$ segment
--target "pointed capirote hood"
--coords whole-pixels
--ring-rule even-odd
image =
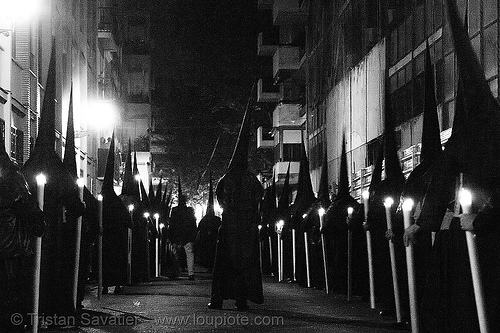
[[[156,197],[153,186],[152,179],[150,176],[149,182],[148,197],[149,201],[153,206],[156,202]]]
[[[138,184],[134,177],[132,166],[132,158],[131,141],[129,138],[129,143],[125,163],[122,190],[120,195],[127,195],[134,196],[138,197]]]
[[[397,182],[404,183],[404,176],[401,167],[396,144],[396,139],[394,129],[393,115],[391,110],[388,96],[386,96],[385,111],[385,122],[384,147],[385,169],[386,179]]]
[[[341,197],[348,196],[350,195],[349,186],[348,167],[347,163],[346,142],[345,137],[345,133],[343,133],[342,143],[341,158],[339,177],[338,189],[337,193],[337,197]]]
[[[55,43],[53,40],[51,55],[48,72],[43,102],[41,110],[40,121],[38,131],[38,135],[36,140],[35,147],[44,147],[50,151],[54,150],[55,144],[55,123],[56,101],[55,103],[56,95],[56,58]]]
[[[160,173],[160,177],[156,192],[155,196],[155,200],[154,200],[156,205],[161,205],[162,201],[162,176]]]
[[[434,69],[431,63],[431,59],[428,42],[426,44],[425,67],[425,94],[424,103],[423,122],[422,139],[421,156],[420,154],[421,161],[434,161],[439,156],[442,151],[440,135],[440,131],[437,110],[437,104],[435,94],[435,88]]]
[[[140,188],[142,201],[141,202],[143,205],[144,209],[150,209],[151,205],[151,203],[147,192],[146,191],[144,184],[142,180],[140,180],[139,184]]]
[[[301,154],[300,167],[298,181],[298,187],[297,191],[296,200],[303,198],[315,198],[311,180],[310,175],[309,166],[309,162],[306,153],[304,142],[302,140],[301,149]]]
[[[181,179],[179,174],[178,177],[178,191],[177,196],[178,194],[177,198],[179,199],[182,194]]]
[[[320,205],[326,209],[330,204],[329,184],[328,179],[328,167],[327,154],[325,150],[323,161],[318,192],[318,200],[320,201]]]
[[[148,196],[143,183],[138,168],[137,158],[137,154],[134,150],[133,157],[133,177],[135,184],[137,184],[135,188],[136,188],[137,192],[137,196],[142,199],[141,202],[145,202],[149,203],[149,201]],[[139,181],[136,180],[139,179]]]
[[[278,209],[280,213],[284,212],[285,211],[289,208],[290,202],[290,187],[289,183],[290,179],[290,165],[291,163],[289,162],[286,173],[283,188],[278,203]],[[274,203],[276,199],[274,197]]]
[[[384,156],[384,147],[383,140],[381,144],[380,144],[374,167],[372,173],[371,181],[369,187],[369,189],[370,197],[382,180],[382,171]]]
[[[114,194],[114,177],[115,155],[115,143],[114,130],[111,137],[110,147],[109,148],[106,165],[103,183],[102,188],[102,193],[111,193],[111,190]]]
[[[78,177],[78,173],[76,160],[75,155],[75,133],[74,126],[73,103],[73,87],[71,87],[70,93],[70,97],[68,115],[67,129],[65,150],[64,154],[63,163],[69,172],[76,177]]]
[[[485,178],[500,177],[500,171],[498,167],[500,163],[500,124],[500,108],[497,101],[493,95],[485,78],[483,70],[470,42],[469,36],[461,22],[455,1],[447,0],[447,5],[451,30],[457,58],[458,71],[463,84],[463,90],[466,118],[465,125],[454,129],[445,150],[444,158],[449,158],[455,161],[459,166],[460,171],[478,178]]]
[[[209,216],[215,215],[214,204],[214,196],[213,185],[212,176],[212,172],[210,169],[209,174],[209,193],[208,200],[207,204],[206,215]]]
[[[251,109],[248,105],[242,121],[238,137],[232,157],[228,167],[228,171],[233,168],[237,168],[241,170],[246,170],[248,167],[248,150],[250,138],[251,128],[250,124],[251,120]]]
[[[272,184],[265,189],[263,197],[261,207],[260,205],[262,220],[262,225],[267,226],[272,228],[272,227],[276,221],[277,208],[276,203],[276,197],[275,195],[276,191],[274,174],[273,173]]]

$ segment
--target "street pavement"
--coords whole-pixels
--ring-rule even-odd
[[[129,333],[158,333],[178,331],[199,332],[225,331],[230,332],[329,332],[366,332],[375,333],[406,332],[394,326],[394,318],[382,318],[364,302],[357,298],[348,302],[345,296],[332,294],[326,295],[325,291],[301,287],[294,283],[278,283],[275,278],[268,276],[263,277],[265,303],[260,305],[249,303],[250,310],[243,312],[236,311],[234,301],[224,301],[223,310],[207,310],[211,289],[211,274],[197,272],[195,281],[189,281],[185,275],[178,280],[171,281],[166,278],[157,278],[153,281],[133,286],[126,286],[123,294],[114,295],[110,287],[110,294],[103,295],[101,303],[97,299],[97,287],[90,285],[84,303],[84,308],[78,317],[50,317],[44,318],[47,323],[55,323],[60,327],[43,328],[40,332],[58,332],[71,333],[75,332],[98,333],[112,332]]]

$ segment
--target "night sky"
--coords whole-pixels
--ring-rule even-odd
[[[233,150],[240,124],[250,97],[250,107],[258,110],[254,114],[254,131],[258,126],[271,124],[270,111],[257,105],[255,86],[252,92],[253,83],[258,79],[259,65],[256,52],[257,34],[262,30],[263,14],[257,8],[257,0],[169,0],[155,2],[152,19],[153,52],[152,56],[153,102],[157,107],[155,133],[167,134],[171,140],[168,155],[154,158],[156,175],[162,170],[164,176],[171,177],[181,176],[183,189],[191,197],[196,196],[197,189],[202,189],[208,182],[208,173],[204,173],[218,137],[219,142],[210,165],[216,180],[224,174]],[[270,160],[260,152],[254,152],[256,144],[250,143],[251,170],[256,173],[270,168]]]

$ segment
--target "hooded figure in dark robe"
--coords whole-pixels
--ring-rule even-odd
[[[122,286],[127,283],[128,233],[128,229],[132,227],[132,221],[126,205],[117,195],[114,190],[115,145],[113,133],[109,150],[103,184],[101,193],[103,197],[103,293],[107,293],[110,286],[115,286],[115,293],[122,293]]]
[[[320,287],[322,282],[321,280],[322,272],[321,268],[311,266],[311,257],[316,250],[318,246],[317,242],[319,238],[319,229],[315,228],[305,220],[310,214],[317,214],[317,212],[312,212],[311,206],[317,201],[313,191],[312,186],[309,169],[309,164],[304,144],[302,141],[302,152],[301,156],[299,174],[297,194],[293,203],[290,208],[291,220],[290,227],[296,230],[296,278],[299,285],[307,287],[307,271],[305,249],[305,244],[304,233],[307,233],[308,238],[311,286]]]
[[[415,222],[422,228],[427,228],[437,232],[434,245],[432,260],[422,302],[422,326],[425,332],[480,332],[472,282],[470,262],[464,230],[472,230],[475,234],[488,323],[489,332],[500,332],[500,247],[499,243],[500,231],[498,217],[500,204],[499,200],[500,178],[499,168],[500,162],[500,137],[498,129],[500,125],[500,108],[497,101],[491,93],[482,68],[471,45],[467,31],[460,21],[456,4],[448,0],[447,5],[449,20],[457,58],[459,76],[456,97],[456,109],[451,137],[445,145],[445,149],[425,176],[428,181],[419,219]],[[460,206],[455,203],[461,186],[470,190],[473,199],[471,214],[460,214]]]
[[[261,207],[261,227],[260,234],[262,265],[262,272],[265,274],[277,275],[277,254],[275,225],[277,216],[276,195],[276,181],[273,173],[271,186],[269,186],[265,189]]]
[[[55,151],[55,88],[56,68],[54,43],[48,73],[45,95],[42,108],[38,135],[33,152],[22,168],[22,172],[31,189],[37,189],[35,177],[42,172],[48,180],[45,186],[44,214],[47,226],[42,241],[41,267],[40,278],[40,296],[39,310],[46,315],[66,315],[74,313],[75,309],[73,298],[73,285],[75,264],[76,218],[84,213],[84,205],[79,197],[79,191],[73,175],[70,174]]]
[[[211,301],[207,307],[217,309],[222,308],[223,300],[230,299],[236,300],[238,310],[248,310],[247,300],[260,305],[264,302],[259,257],[259,247],[258,226],[260,221],[259,214],[259,206],[263,193],[263,188],[258,180],[248,169],[248,148],[250,132],[250,109],[247,107],[233,155],[226,174],[219,180],[216,191],[217,199],[223,210],[222,223],[219,230],[213,275]]]
[[[278,201],[278,205],[276,209],[276,216],[273,225],[273,230],[274,232],[272,244],[276,263],[276,272],[278,277],[279,262],[278,255],[278,248],[279,232],[277,224],[282,222],[281,239],[283,243],[283,251],[282,255],[283,265],[283,279],[294,283],[296,280],[295,272],[293,270],[293,260],[292,229],[290,208],[291,192],[289,181],[290,181],[290,165],[289,163],[281,194]]]
[[[412,198],[416,207],[415,211],[418,215],[426,187],[426,181],[424,176],[440,155],[442,151],[435,93],[433,68],[431,64],[429,46],[428,44],[426,49],[425,70],[425,92],[423,120],[422,140],[420,158],[420,162],[411,173],[405,183],[398,208],[399,219],[402,219],[402,204],[406,198]],[[413,240],[415,269],[416,278],[417,302],[421,302],[426,281],[431,256],[432,246],[432,231],[428,228],[420,228],[421,221],[412,225],[408,230],[418,229]],[[420,216],[414,216],[418,221]],[[404,275],[398,278],[406,278]]]
[[[320,220],[319,210],[322,209],[326,211],[330,204],[329,188],[328,181],[327,155],[325,150],[319,185],[318,197],[312,205],[308,209],[305,214],[306,215],[302,220],[302,229],[307,231],[309,235],[308,239],[310,243],[309,248],[311,283],[313,287],[320,288],[326,287],[326,282],[324,272],[323,250],[321,233],[322,227]]]
[[[215,215],[214,206],[214,194],[212,180],[212,173],[210,170],[209,177],[210,177],[209,184],[209,196],[207,204],[206,214],[200,221],[198,225],[198,232],[196,242],[196,254],[197,259],[196,262],[203,267],[207,268],[212,272],[215,256],[218,230],[221,224],[221,219]]]
[[[30,265],[34,251],[33,245],[35,237],[42,236],[45,226],[42,213],[34,197],[29,191],[26,181],[16,165],[12,162],[5,150],[5,141],[0,137],[0,275],[0,327],[7,332],[25,332],[23,324],[28,324],[29,293],[32,288],[33,270]],[[17,313],[22,315],[26,322],[20,325],[13,325],[11,316]]]
[[[389,237],[384,202],[388,196],[394,200],[400,197],[405,180],[401,169],[396,147],[395,138],[389,106],[386,102],[385,117],[385,128],[384,141],[382,145],[372,174],[372,178],[369,190],[370,191],[367,227],[371,232],[375,290],[375,297],[381,315],[391,315],[395,313],[392,275],[388,241]],[[407,296],[406,269],[405,252],[403,244],[403,221],[395,216],[397,205],[392,205],[391,209],[392,219],[392,227],[391,234],[395,249],[398,274],[401,278],[397,279],[400,285],[400,295],[403,300],[401,304],[407,304],[403,299]],[[382,162],[385,158],[385,179],[381,181],[382,175]],[[402,311],[407,314],[407,311]]]
[[[93,246],[96,242],[99,230],[98,219],[98,204],[97,200],[85,185],[83,199],[86,207],[82,221],[82,235],[80,247],[80,254],[79,271],[77,297],[77,308],[81,308],[84,297],[86,284],[90,269],[90,259]],[[63,163],[76,182],[77,178],[77,169],[75,149],[75,135],[73,117],[73,95],[71,88],[67,129],[65,150]]]
[[[347,281],[348,275],[347,271],[348,263],[348,230],[352,230],[352,271],[353,295],[366,296],[368,292],[368,279],[366,243],[366,235],[363,227],[364,217],[363,207],[350,195],[345,137],[342,142],[342,149],[340,166],[340,170],[337,194],[333,201],[326,211],[325,220],[325,224],[323,230],[327,244],[328,272],[330,278],[331,290],[336,293],[347,294]],[[354,208],[352,216],[348,221],[348,207]]]

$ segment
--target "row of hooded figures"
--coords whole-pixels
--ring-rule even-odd
[[[420,163],[406,180],[402,174],[396,148],[389,104],[385,109],[385,135],[373,171],[368,195],[362,205],[350,195],[346,149],[343,142],[337,194],[329,203],[327,167],[323,165],[318,198],[313,193],[307,158],[303,147],[297,192],[292,205],[286,180],[276,208],[275,186],[268,187],[261,204],[261,220],[255,223],[255,233],[260,222],[260,263],[262,271],[276,274],[280,280],[290,279],[304,286],[325,288],[329,291],[362,297],[383,313],[394,313],[398,322],[410,321],[413,332],[500,332],[500,251],[498,215],[500,208],[500,107],[492,95],[460,19],[454,1],[448,2],[449,21],[455,46],[459,76],[452,133],[443,150],[441,144],[430,55],[427,50],[425,73],[425,102]],[[159,231],[154,217],[145,215],[148,195],[138,182],[125,178],[120,197],[114,192],[114,136],[111,141],[100,200],[96,199],[87,188],[78,188],[71,100],[64,158],[62,162],[55,150],[55,52],[52,51],[37,140],[31,156],[20,169],[14,164],[5,151],[4,142],[0,146],[0,327],[5,332],[23,332],[24,326],[11,320],[14,313],[24,314],[24,324],[38,328],[37,314],[73,314],[82,300],[93,244],[102,237],[102,275],[102,289],[148,280],[153,271],[151,245]],[[240,248],[240,244],[254,245],[243,239],[230,221],[253,221],[255,216],[246,209],[255,205],[242,202],[248,189],[240,190],[242,175],[229,173],[223,182],[219,181],[217,199],[225,205],[220,229],[228,236],[224,244],[220,231],[216,250],[206,251],[211,254],[216,252],[211,308],[220,308],[223,300],[235,296],[226,294],[227,271],[241,281],[241,261],[233,254],[244,253],[245,265],[253,258]],[[246,308],[246,299],[262,304],[262,287],[256,287],[256,296],[239,287],[240,309]],[[36,175],[45,174],[46,184],[36,184]],[[458,200],[465,187],[473,194]],[[253,234],[253,225],[244,227],[248,235]],[[134,261],[134,252],[143,259]],[[131,170],[131,160],[126,163],[126,169]],[[384,179],[382,175],[383,160],[385,164]],[[235,244],[231,239],[246,241]],[[256,184],[254,193],[261,193]],[[247,196],[254,200],[253,192]]]

